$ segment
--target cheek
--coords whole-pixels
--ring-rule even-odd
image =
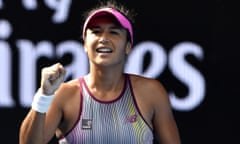
[[[92,47],[94,47],[95,44],[96,46],[96,40],[92,37],[89,36],[85,38],[84,43],[84,49],[85,51],[89,51]]]
[[[96,41],[96,40],[98,37],[89,30],[86,32],[85,39],[86,42]]]
[[[83,46],[85,52],[89,51],[87,49],[88,46],[85,40],[86,40],[85,38]]]
[[[86,47],[87,46],[84,46],[84,50],[87,54],[88,51]]]

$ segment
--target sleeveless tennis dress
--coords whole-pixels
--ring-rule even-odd
[[[63,137],[59,139],[59,144],[153,144],[153,133],[151,128],[146,122],[140,112],[136,103],[131,84],[129,76],[126,73],[124,87],[121,94],[115,100],[109,101],[101,101],[95,98],[93,94],[90,91],[84,79],[80,77],[80,82],[82,90],[81,99],[81,104],[79,117],[73,128]]]

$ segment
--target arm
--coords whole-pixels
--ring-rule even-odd
[[[157,94],[153,96],[155,100],[153,102],[154,104],[154,113],[153,122],[154,128],[159,139],[161,143],[162,144],[180,144],[180,138],[177,126],[175,121],[174,118],[171,107],[168,95],[167,95],[166,91],[162,85],[157,81],[154,85],[155,89],[159,92],[154,93]],[[157,98],[158,100],[157,102],[156,100]]]
[[[51,139],[54,134],[57,127],[61,119],[62,113],[61,114],[61,109],[57,107],[58,108],[49,108],[51,109],[51,113],[45,112],[47,113],[42,113],[37,111],[33,109],[30,110],[26,117],[23,121],[20,129],[19,142],[20,144],[31,143],[37,143],[41,144],[46,143]],[[50,67],[42,69],[42,74],[41,85],[39,90],[45,95],[53,95],[63,81],[65,75],[65,71],[63,67],[59,64],[54,65]]]

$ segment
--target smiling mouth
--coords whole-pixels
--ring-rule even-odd
[[[96,49],[96,52],[101,53],[111,53],[112,51],[112,49],[108,48],[100,48]]]

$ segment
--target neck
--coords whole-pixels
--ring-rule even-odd
[[[106,67],[104,70],[98,69],[91,69],[89,74],[86,76],[86,80],[88,85],[91,89],[94,89],[102,91],[113,91],[118,90],[122,88],[124,84],[124,75],[122,71],[122,70],[117,69],[107,70],[106,71]]]

